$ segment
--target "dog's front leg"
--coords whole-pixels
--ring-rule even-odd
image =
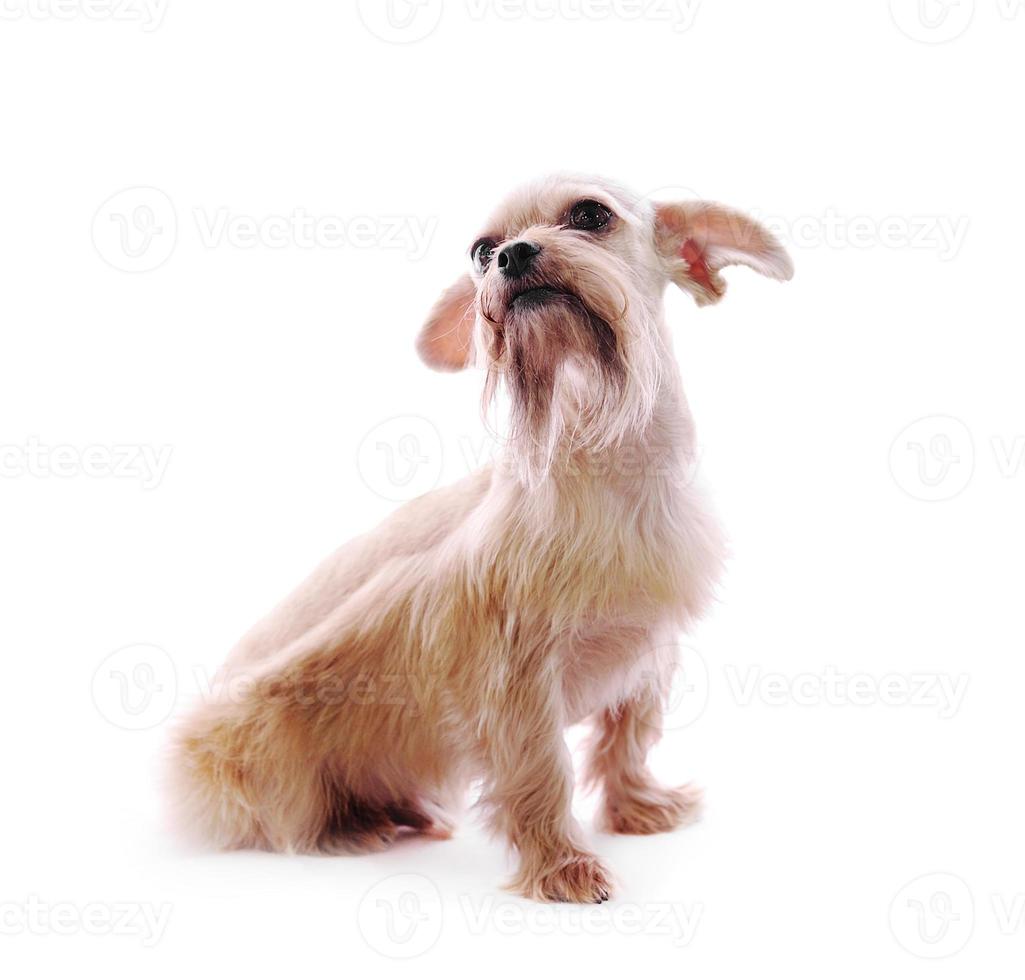
[[[505,834],[519,854],[520,867],[509,887],[534,900],[591,903],[606,901],[611,891],[609,876],[597,858],[579,844],[580,832],[571,812],[574,781],[570,755],[563,738],[563,722],[558,685],[548,664],[532,663],[510,676],[497,696],[489,699],[482,729],[487,782],[484,799],[496,828]]]
[[[649,834],[665,832],[692,821],[700,814],[701,790],[691,785],[671,789],[660,785],[651,774],[646,763],[647,753],[662,735],[662,700],[658,689],[653,685],[635,693],[620,703],[603,711],[596,719],[587,759],[587,781],[593,785],[601,785],[603,792],[602,806],[598,816],[598,825],[608,832],[628,834]]]

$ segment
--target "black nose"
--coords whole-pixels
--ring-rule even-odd
[[[530,268],[536,255],[540,253],[541,249],[539,245],[528,241],[516,241],[505,246],[498,255],[498,266],[505,277],[512,278],[518,278],[524,275]]]

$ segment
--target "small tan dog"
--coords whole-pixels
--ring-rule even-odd
[[[583,844],[571,808],[575,779],[562,731],[571,723],[594,719],[586,776],[603,790],[599,825],[618,834],[665,832],[694,818],[699,792],[658,786],[646,768],[645,755],[659,737],[675,632],[688,626],[709,603],[725,550],[720,532],[692,477],[695,440],[662,314],[664,286],[673,281],[704,305],[722,296],[721,267],[739,262],[776,279],[790,278],[791,262],[777,241],[749,218],[715,204],[652,204],[604,180],[559,176],[533,183],[505,200],[471,249],[473,269],[442,294],[420,335],[417,348],[430,366],[453,371],[474,362],[486,371],[485,401],[504,383],[512,406],[509,437],[496,464],[404,506],[375,531],[344,546],[240,642],[223,671],[218,693],[187,718],[174,745],[175,796],[187,825],[218,845],[307,852],[382,848],[403,830],[446,837],[452,809],[473,779],[483,778],[483,804],[520,856],[514,889],[538,900],[597,902],[610,895],[609,874]]]

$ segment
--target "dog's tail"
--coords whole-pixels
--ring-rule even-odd
[[[246,734],[228,705],[204,703],[196,707],[179,722],[172,736],[164,776],[165,789],[173,831],[193,843],[225,849],[252,847],[266,849],[269,845],[255,803],[251,781],[252,760],[245,744]]]

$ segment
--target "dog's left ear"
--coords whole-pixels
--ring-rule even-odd
[[[416,346],[420,357],[432,368],[445,371],[455,371],[466,367],[471,359],[472,334],[476,314],[475,310],[476,288],[470,276],[466,273],[443,293],[429,313],[417,339]]]
[[[760,224],[742,213],[715,203],[694,201],[681,203],[655,204],[655,234],[656,246],[667,263],[669,277],[679,286],[692,294],[699,306],[716,302],[723,296],[726,285],[718,270],[730,264],[747,265],[762,274],[780,280],[789,280],[793,273],[792,261],[778,240]]]

